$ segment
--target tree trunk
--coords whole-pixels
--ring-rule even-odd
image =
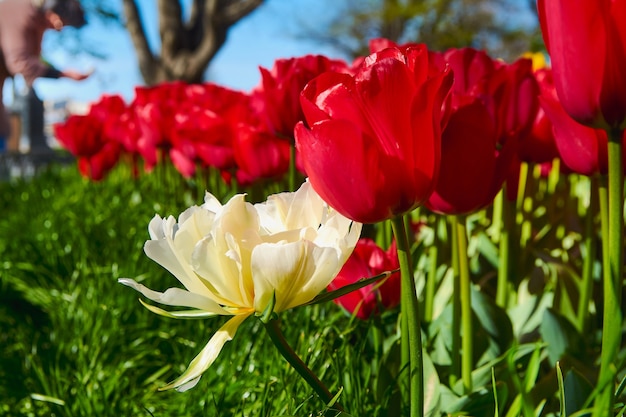
[[[140,19],[140,12],[135,0],[123,0],[124,11],[126,18],[126,25],[137,54],[139,68],[145,83],[151,85],[167,81],[180,80],[191,83],[199,83],[203,81],[205,72],[210,62],[225,42],[228,30],[236,23],[257,8],[264,0],[193,0],[189,21],[183,21],[181,3],[177,0],[158,0],[159,32],[161,40],[161,50],[157,56],[152,52]]]

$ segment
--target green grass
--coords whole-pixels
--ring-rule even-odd
[[[53,168],[29,181],[1,184],[0,254],[0,415],[13,416],[266,416],[315,415],[326,408],[279,355],[259,324],[253,318],[243,325],[196,388],[184,393],[156,391],[183,371],[224,319],[181,321],[155,316],[140,305],[137,293],[117,283],[117,278],[127,277],[146,280],[147,285],[161,290],[177,284],[176,280],[143,254],[143,244],[148,237],[147,226],[154,214],[177,215],[192,202],[199,203],[195,190],[180,182],[157,175],[133,181],[124,169],[117,170],[104,183],[92,183],[80,178],[74,168]],[[367,325],[353,321],[335,305],[299,309],[282,317],[285,335],[308,364],[335,391],[344,386],[345,407],[359,415],[375,415],[382,406],[365,385],[372,355],[367,345],[351,331],[367,333]]]

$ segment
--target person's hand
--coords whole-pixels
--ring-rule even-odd
[[[62,76],[76,81],[80,81],[85,79],[89,77],[93,72],[93,70],[90,71],[85,73],[80,72],[72,70],[63,70],[61,74]]]

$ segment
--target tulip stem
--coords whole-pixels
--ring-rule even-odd
[[[410,249],[403,216],[397,216],[392,219],[392,227],[396,240],[398,257],[401,273],[401,327],[403,331],[401,341],[405,347],[408,341],[408,370],[408,383],[410,416],[417,417],[424,417],[423,356],[421,334],[420,315],[411,258]],[[404,368],[407,364],[402,363]]]
[[[295,191],[296,185],[296,148],[294,143],[290,147],[290,155],[288,175],[288,185],[289,191]]]
[[[616,361],[621,343],[621,336],[622,316],[620,307],[621,301],[624,248],[624,220],[623,216],[624,200],[624,177],[622,147],[622,137],[623,131],[618,129],[607,130],[608,138],[608,236],[603,236],[604,251],[608,251],[608,259],[603,259],[603,282],[604,304],[601,362],[599,381],[601,392],[595,403],[594,415],[605,415],[612,412],[614,404],[614,381]]]
[[[584,244],[585,251],[584,255],[583,266],[582,281],[580,287],[580,294],[577,315],[577,326],[580,333],[585,335],[589,313],[589,305],[593,289],[593,269],[596,256],[596,234],[594,220],[597,214],[597,198],[598,178],[592,178],[590,191],[589,202],[585,215]]]
[[[457,246],[458,258],[458,273],[461,307],[461,319],[462,333],[461,342],[462,346],[461,369],[464,393],[469,395],[472,391],[472,380],[473,350],[473,340],[471,298],[471,286],[467,248],[467,239],[466,221],[465,217],[455,217],[455,226],[457,230],[455,246]]]
[[[512,231],[515,226],[515,221],[512,204],[506,198],[504,190],[501,194],[502,202],[502,219],[499,244],[499,261],[497,279],[497,283],[496,304],[504,309],[508,308],[510,280],[510,253],[511,249]]]
[[[452,298],[452,309],[451,352],[450,381],[451,386],[455,384],[461,376],[461,295],[459,269],[459,255],[458,236],[459,228],[457,227],[458,219],[456,216],[447,216],[450,221],[452,240],[451,244],[452,258],[453,281]]]
[[[425,290],[424,309],[424,321],[428,323],[433,320],[434,301],[436,289],[438,260],[438,241],[437,234],[435,231],[435,236],[432,244],[428,248],[428,252],[429,268]]]
[[[321,381],[307,366],[300,358],[287,342],[279,326],[280,319],[269,319],[267,323],[263,322],[265,328],[270,338],[281,354],[287,361],[319,396],[326,405],[330,405],[333,401],[334,397],[327,388]],[[345,411],[338,401],[332,404],[333,409],[343,412]]]

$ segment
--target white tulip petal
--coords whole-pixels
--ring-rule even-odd
[[[161,239],[165,237],[165,229],[172,229],[172,226],[164,226],[169,223],[175,223],[175,219],[171,216],[167,218],[162,218],[158,215],[155,215],[149,223],[148,228],[149,234],[151,238],[156,240]]]
[[[189,389],[196,385],[199,379],[206,370],[213,364],[226,342],[231,341],[241,323],[251,314],[239,315],[235,316],[223,325],[211,338],[203,349],[191,362],[189,366],[182,375],[170,383],[159,389],[164,390],[175,388],[179,391],[184,391]]]
[[[217,300],[221,300],[220,303],[230,306],[245,306],[244,299],[241,294],[239,285],[240,279],[240,268],[237,263],[232,258],[227,255],[230,249],[227,244],[225,236],[218,234],[216,237],[210,236],[198,242],[191,259],[193,269],[197,274],[209,287],[211,292]]]
[[[219,213],[222,209],[223,206],[219,200],[209,192],[205,192],[205,202],[202,206],[202,208],[207,210],[213,213]]]
[[[155,314],[170,318],[183,319],[193,319],[208,318],[217,316],[218,314],[197,309],[190,310],[172,311],[167,311],[156,306],[147,303],[140,299],[140,303],[147,309]]]
[[[241,194],[235,196],[224,206],[222,211],[217,215],[217,220],[224,233],[230,233],[238,239],[244,239],[256,234],[259,228],[259,220],[258,215],[253,205],[245,201],[245,195]]]
[[[210,294],[204,285],[195,274],[189,263],[195,240],[189,241],[186,237],[184,232],[179,243],[173,239],[177,229],[175,221],[173,217],[162,219],[156,217],[149,223],[150,234],[154,240],[147,241],[144,246],[144,251],[148,257],[152,259],[170,272],[190,291],[209,296]]]
[[[285,310],[292,301],[294,294],[299,294],[306,281],[315,273],[315,263],[307,256],[309,251],[313,246],[311,242],[301,240],[296,242],[286,243],[268,243],[257,246],[252,253],[251,266],[255,292],[254,304],[256,311],[263,311],[275,292],[276,298],[276,305],[274,311],[279,312]]]
[[[333,247],[319,247],[311,245],[306,261],[312,264],[313,273],[300,281],[299,286],[293,288],[298,290],[290,294],[284,309],[289,309],[307,303],[320,293],[324,289],[328,286],[340,270],[343,264],[339,258],[341,251]]]
[[[312,227],[317,228],[322,220],[325,207],[323,200],[320,198],[307,181],[294,193],[285,192],[269,196],[266,202],[256,204],[254,208],[258,211],[262,227],[267,233],[272,234],[287,230],[299,229],[306,227]]]
[[[139,292],[147,298],[159,303],[172,306],[189,307],[222,315],[231,315],[231,313],[214,301],[199,294],[194,293],[178,288],[169,288],[163,293],[152,290],[137,282],[128,278],[120,278],[118,282],[134,289]]]
[[[286,225],[287,229],[311,227],[316,228],[321,223],[326,211],[325,204],[307,180],[292,196],[292,200],[287,214]]]

